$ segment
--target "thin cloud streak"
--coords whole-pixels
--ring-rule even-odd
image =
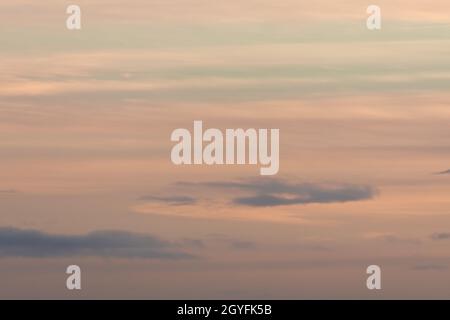
[[[171,196],[167,197],[153,196],[149,195],[147,196],[142,196],[138,198],[138,200],[143,201],[155,201],[162,202],[166,203],[170,205],[190,205],[195,204],[197,200],[193,197],[187,196]]]
[[[434,233],[431,237],[431,239],[436,240],[450,240],[450,232],[442,232],[440,233]]]
[[[439,172],[434,173],[437,175],[445,175],[450,174],[450,169],[448,170],[443,171]]]

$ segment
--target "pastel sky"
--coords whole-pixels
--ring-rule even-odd
[[[297,0],[127,0],[77,0],[72,2],[57,0],[3,0],[0,9],[0,298],[124,298],[163,299],[264,298],[268,299],[343,298],[429,298],[450,299],[450,2],[446,0],[378,0],[375,4],[363,1]],[[261,177],[257,166],[174,166],[170,160],[170,133],[177,128],[192,128],[193,120],[201,120],[207,128],[280,128],[280,172],[274,177]],[[70,293],[65,287],[65,267],[73,263],[82,267],[83,291]],[[66,6],[76,3],[82,9],[82,31],[66,30]],[[366,290],[366,268],[373,263],[382,268],[382,291]],[[382,11],[382,30],[373,32],[366,29],[367,5],[378,4]]]

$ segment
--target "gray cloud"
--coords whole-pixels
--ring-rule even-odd
[[[186,238],[181,241],[181,244],[182,242],[183,246],[186,246],[194,248],[204,248],[205,246],[205,244],[203,240],[199,239],[196,239]]]
[[[448,232],[443,232],[441,233],[435,233],[430,237],[434,240],[450,240],[450,233]]]
[[[391,244],[406,244],[417,245],[421,244],[421,240],[416,238],[404,238],[391,234],[387,234],[385,235],[381,235],[375,239],[379,239],[387,242]]]
[[[450,169],[448,170],[443,171],[439,172],[437,172],[434,174],[441,175],[445,175],[450,174]]]
[[[355,201],[369,199],[375,196],[376,190],[370,186],[362,185],[340,184],[319,184],[303,183],[299,184],[291,183],[278,179],[256,179],[242,182],[212,182],[200,183],[204,186],[225,189],[235,189],[241,191],[248,191],[254,193],[253,195],[238,197],[233,199],[233,204],[261,207],[266,207],[284,205],[319,203],[329,203]],[[180,183],[184,185],[190,183]]]
[[[448,267],[446,265],[430,264],[420,264],[413,267],[414,270],[423,271],[439,271],[446,270]]]
[[[153,201],[164,202],[171,205],[187,205],[196,203],[196,199],[192,197],[186,196],[172,196],[168,197],[150,196],[143,196],[138,198],[138,200],[149,201]]]
[[[171,259],[192,258],[195,256],[184,252],[176,245],[149,235],[120,231],[109,230],[92,232],[84,235],[55,235],[33,230],[28,230],[2,227],[0,230],[0,257],[32,257],[36,258],[55,257],[78,256],[88,256],[130,258],[148,258]]]
[[[231,248],[236,249],[248,250],[249,249],[255,249],[256,247],[256,243],[249,241],[236,240],[232,240],[230,243]]]

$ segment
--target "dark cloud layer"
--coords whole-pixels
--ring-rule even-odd
[[[171,243],[146,234],[141,234],[122,231],[97,231],[82,235],[55,235],[33,230],[27,230],[4,227],[0,229],[0,257],[34,257],[38,258],[53,257],[78,256],[116,257],[131,258],[153,258],[170,259],[193,258],[193,256],[180,250],[179,247]]]
[[[340,184],[326,185],[305,183],[297,184],[291,183],[278,179],[257,179],[253,180],[240,182],[212,182],[200,183],[203,185],[209,187],[225,189],[234,189],[243,192],[250,192],[254,194],[247,196],[237,197],[232,200],[234,204],[259,207],[266,207],[284,205],[319,203],[329,203],[355,201],[369,199],[375,196],[376,190],[370,186],[362,185]]]

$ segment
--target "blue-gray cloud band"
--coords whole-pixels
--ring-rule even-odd
[[[255,180],[231,182],[209,182],[200,184],[211,188],[230,189],[234,189],[243,192],[249,192],[254,193],[251,195],[233,198],[232,202],[238,205],[242,205],[258,207],[267,207],[285,205],[320,203],[331,203],[355,201],[371,199],[378,193],[373,187],[365,185],[341,184],[335,184],[331,185],[304,183],[299,184],[286,182],[280,179],[253,179]],[[190,183],[180,183],[184,185]]]
[[[116,257],[120,258],[173,259],[193,258],[194,256],[183,251],[176,245],[149,235],[122,231],[97,231],[81,235],[55,235],[33,230],[26,230],[14,228],[8,228],[2,227],[0,230],[0,257],[31,257],[35,258],[79,256]]]

